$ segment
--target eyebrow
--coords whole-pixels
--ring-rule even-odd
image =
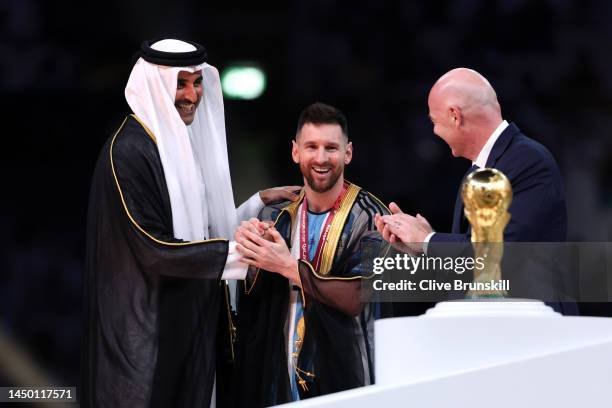
[[[332,147],[339,147],[340,145],[340,143],[336,142],[330,142],[322,143],[318,143],[318,141],[306,141],[305,140],[304,145],[308,146],[311,145],[323,144],[321,145]]]
[[[181,83],[189,82],[188,81],[188,80],[183,78],[177,78],[177,81]],[[201,75],[199,76],[192,81],[194,82],[201,81],[203,80],[203,76]]]

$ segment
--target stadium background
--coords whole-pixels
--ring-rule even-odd
[[[1,166],[3,197],[0,201],[0,249],[0,385],[16,385],[10,360],[17,346],[25,359],[57,384],[73,385],[78,382],[84,226],[90,178],[100,148],[129,111],[122,93],[132,65],[131,58],[142,40],[164,35],[192,39],[206,45],[210,63],[222,70],[236,61],[256,61],[267,73],[268,87],[261,97],[252,101],[225,101],[226,118],[232,175],[238,203],[255,191],[268,186],[300,183],[299,172],[290,159],[290,142],[300,110],[318,100],[339,107],[347,116],[355,153],[347,177],[387,202],[396,200],[406,212],[424,214],[436,229],[449,229],[457,186],[469,162],[451,157],[448,147],[434,135],[427,114],[427,93],[437,77],[458,65],[476,69],[488,78],[497,91],[505,119],[516,122],[525,133],[548,147],[559,162],[566,183],[569,217],[569,239],[575,241],[610,241],[612,237],[612,30],[612,3],[607,1],[536,0],[374,1],[291,0],[281,7],[259,2],[164,2],[160,1],[48,2],[40,0],[0,0],[0,78],[3,143]],[[584,314],[608,314],[606,305],[582,305]],[[406,313],[418,312],[407,306]]]

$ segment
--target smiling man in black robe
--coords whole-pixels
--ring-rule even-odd
[[[242,407],[263,407],[327,394],[374,383],[374,349],[373,326],[375,318],[381,317],[380,304],[371,303],[362,292],[362,279],[372,276],[371,258],[386,255],[388,246],[376,231],[374,220],[376,214],[388,214],[386,207],[370,193],[344,179],[344,167],[352,160],[352,144],[348,139],[346,119],[340,111],[328,105],[317,103],[305,108],[300,117],[292,152],[293,161],[299,165],[305,185],[297,201],[267,205],[260,214],[260,220],[276,222],[262,238],[266,224],[254,220],[244,223],[236,233],[237,250],[245,256],[245,262],[259,269],[252,269],[239,300],[236,381],[236,405]]]
[[[88,211],[85,297],[86,319],[82,364],[81,405],[85,407],[207,407],[216,403],[214,398],[219,316],[229,316],[228,292],[220,279],[241,279],[246,272],[246,265],[239,262],[234,243],[229,240],[239,220],[257,213],[265,202],[294,196],[288,188],[267,190],[253,196],[237,210],[234,204],[228,164],[221,88],[217,69],[205,63],[206,53],[200,44],[166,39],[143,44],[125,90],[126,99],[133,112],[104,146],[94,171]]]

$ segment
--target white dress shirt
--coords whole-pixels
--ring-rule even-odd
[[[242,255],[236,251],[236,242],[230,239],[228,253],[223,273],[221,279],[230,280],[241,280],[245,279],[248,268],[248,264],[240,262]],[[255,193],[237,209],[238,222],[245,221],[253,217],[257,217],[258,214],[264,206],[264,204],[260,198],[259,193]]]

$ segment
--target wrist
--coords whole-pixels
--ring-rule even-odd
[[[298,261],[294,258],[289,256],[288,263],[284,269],[283,274],[285,277],[291,280],[297,280],[299,275],[298,270]]]

